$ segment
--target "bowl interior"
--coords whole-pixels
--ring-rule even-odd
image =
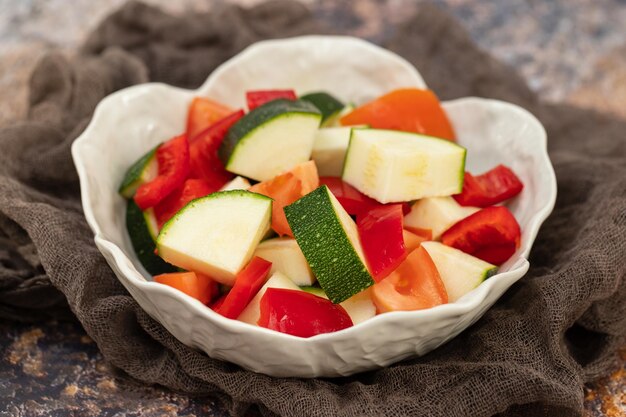
[[[228,61],[215,70],[198,91],[219,101],[240,109],[245,106],[245,92],[249,90],[261,89],[293,89],[299,94],[316,91],[327,91],[345,102],[362,103],[394,89],[404,87],[426,88],[426,84],[415,68],[406,60],[386,50],[356,38],[335,36],[306,36],[295,38],[260,42],[240,53],[235,59]]]
[[[546,137],[542,126],[531,114],[514,105],[492,100],[469,98],[446,102],[444,106],[456,130],[460,144],[468,149],[467,170],[480,173],[500,163],[508,165],[519,175],[525,185],[524,192],[509,205],[522,227],[522,245],[515,255],[502,266],[500,273],[454,303],[425,311],[381,315],[344,331],[303,340],[223,318],[189,297],[168,287],[149,282],[151,278],[141,266],[132,248],[125,226],[125,200],[116,192],[128,167],[148,150],[184,130],[188,105],[194,96],[204,95],[236,107],[244,107],[246,90],[294,87],[297,93],[326,90],[347,102],[361,103],[396,88],[407,87],[426,88],[421,76],[407,61],[385,50],[358,39],[343,37],[309,36],[284,40],[263,41],[252,46],[214,71],[204,85],[194,92],[160,84],[139,85],[115,93],[100,103],[89,126],[73,146],[72,152],[80,178],[83,206],[88,223],[96,235],[96,242],[121,281],[144,309],[184,343],[200,348],[212,356],[232,361],[255,371],[282,376],[324,376],[344,375],[388,364],[407,356],[424,353],[451,338],[478,318],[514,282],[524,274],[528,266],[527,257],[539,227],[553,208],[557,185],[546,151]],[[261,354],[256,348],[260,342],[267,347]]]

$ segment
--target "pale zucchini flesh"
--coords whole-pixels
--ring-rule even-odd
[[[347,148],[350,141],[351,131],[352,127],[334,127],[319,129],[316,134],[312,153],[311,157],[315,162],[320,176],[331,176],[340,177],[343,170],[344,161]]]
[[[148,182],[154,179],[158,174],[158,162],[156,156],[156,152],[157,146],[144,155],[131,166],[127,171],[118,192],[127,199],[131,199],[140,185]]]
[[[459,250],[445,245],[439,242],[429,241],[421,244],[429,254],[439,273],[448,294],[449,303],[457,300],[467,293],[475,288],[488,278],[497,273],[497,267],[493,265]]]
[[[311,104],[303,101],[275,100],[254,109],[232,126],[220,147],[219,153],[228,171],[259,181],[268,180],[310,159],[315,135],[320,123],[321,113]]]
[[[432,232],[432,240],[439,240],[442,234],[453,225],[464,218],[480,210],[475,207],[465,207],[461,206],[451,197],[429,197],[418,200],[411,206],[411,210],[404,218],[404,226],[421,229],[430,229]]]
[[[143,215],[146,226],[154,242],[156,242],[159,232],[158,224],[154,212],[153,208],[149,208],[143,212]]]
[[[376,307],[371,298],[369,290],[364,290],[357,294],[356,294],[339,304],[344,308],[350,317],[354,325],[362,322],[376,315]],[[308,292],[317,296],[328,299],[328,297],[322,288],[311,286],[300,287],[303,291]]]
[[[232,285],[236,275],[251,258],[256,247],[269,228],[271,216],[272,200],[266,196],[241,190],[219,192],[194,200],[188,204],[163,226],[157,239],[158,253],[162,258],[175,265],[185,269],[205,274],[226,285]]]
[[[236,177],[223,186],[220,190],[221,191],[238,190],[247,190],[251,185],[249,181],[247,179],[240,176],[236,176]]]
[[[454,195],[462,191],[466,149],[450,141],[413,133],[378,129],[365,129],[353,128],[342,175],[343,180],[367,195],[382,203],[411,201],[426,197]]]
[[[260,302],[267,289],[271,288],[288,289],[301,291],[300,287],[299,287],[285,275],[279,272],[275,272],[261,288],[249,303],[237,319],[250,324],[257,325],[260,315]]]
[[[316,280],[302,252],[295,239],[286,237],[265,240],[258,245],[254,254],[268,261],[272,262],[272,268],[270,274],[277,272],[281,272],[291,279],[297,286],[311,286]]]
[[[357,294],[354,295],[340,304],[346,311],[351,318],[354,325],[356,325],[375,316],[376,314],[376,307],[373,302],[370,295],[370,291],[367,289]]]

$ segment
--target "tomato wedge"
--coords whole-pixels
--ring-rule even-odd
[[[173,192],[176,188],[180,187],[187,177],[190,169],[189,152],[189,144],[186,135],[180,135],[166,142],[159,147],[156,152],[156,156],[158,164],[158,176],[150,182],[141,185],[138,189],[134,197],[136,203],[143,211],[156,205]]]
[[[523,188],[523,184],[511,169],[503,165],[499,165],[491,170],[481,175],[475,176],[468,172],[465,173],[462,193],[452,197],[461,205],[465,206],[486,207],[500,203],[513,197],[519,194]]]
[[[434,263],[426,250],[421,245],[409,254],[399,267],[386,278],[370,287],[372,299],[379,313],[394,311],[409,311],[429,308],[448,302],[447,292]]]
[[[260,316],[258,322],[259,326],[292,335],[306,338],[320,334],[338,331],[352,326],[353,322],[343,307],[324,298],[303,291],[277,288],[268,288],[261,299],[260,306]]]
[[[205,181],[201,179],[187,179],[181,187],[177,189],[153,208],[159,229],[181,209],[191,201],[198,198],[203,197],[218,190],[211,186]]]
[[[403,230],[403,239],[407,254],[412,252],[412,251],[420,246],[422,242],[427,241],[432,239],[413,233],[407,230]]]
[[[207,276],[193,272],[180,272],[176,273],[170,273],[158,275],[154,277],[154,281],[163,284],[170,286],[179,290],[192,297],[197,299],[204,304],[209,303],[218,291],[217,283]]]
[[[435,94],[430,90],[424,90],[412,88],[394,90],[354,110],[340,119],[341,124],[345,126],[352,125],[368,125],[373,128],[397,130],[423,134],[450,140],[455,140],[455,134],[444,110]]]
[[[192,100],[190,105],[187,118],[186,133],[190,141],[195,138],[195,136],[206,129],[219,120],[225,117],[229,114],[233,112],[233,110],[227,106],[207,98],[201,97],[197,97]]]
[[[225,170],[224,166],[218,155],[218,149],[224,138],[231,126],[237,122],[244,114],[243,110],[238,110],[218,121],[197,135],[190,143],[190,177],[194,178],[203,179],[212,188],[216,191],[223,187],[234,175]]]
[[[407,255],[403,234],[403,215],[402,204],[391,204],[389,205],[381,205],[357,216],[357,227],[362,248],[370,270],[375,280],[379,282],[397,268]]]
[[[220,306],[213,309],[218,313],[228,318],[235,319],[239,316],[251,300],[265,283],[272,265],[273,264],[262,258],[255,256],[245,268],[236,276],[234,285],[228,293]]]
[[[284,207],[294,202],[314,189],[318,187],[319,181],[317,170],[314,161],[309,161],[295,167],[291,170],[285,173],[279,175],[269,180],[258,183],[249,188],[250,191],[265,195],[273,199],[272,211],[272,227],[275,232],[282,236],[287,235],[293,237],[293,234],[284,213]]]
[[[337,199],[349,215],[358,215],[371,209],[381,206],[381,204],[360,192],[355,188],[338,177],[320,177],[318,182],[322,185],[326,185]]]
[[[282,99],[295,100],[298,98],[293,90],[256,90],[254,91],[248,91],[246,94],[247,104],[250,111],[266,103],[278,99]]]
[[[510,211],[505,206],[495,206],[482,209],[458,222],[443,233],[441,239],[443,243],[496,265],[500,265],[512,256],[520,244],[521,234],[520,226]]]

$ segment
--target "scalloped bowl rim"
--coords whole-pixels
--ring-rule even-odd
[[[262,41],[249,46],[237,55],[225,62],[212,72],[202,86],[195,90],[189,90],[158,83],[148,83],[125,88],[106,97],[97,105],[89,125],[72,146],[72,155],[80,180],[81,200],[87,222],[95,235],[94,240],[102,253],[112,256],[123,277],[116,275],[125,286],[131,285],[144,292],[160,293],[177,300],[191,309],[198,315],[220,327],[228,328],[246,333],[270,335],[276,342],[289,341],[296,348],[300,345],[313,345],[322,344],[352,337],[355,332],[376,328],[400,320],[428,317],[432,320],[465,314],[479,307],[492,289],[500,281],[509,280],[507,289],[524,275],[529,268],[528,255],[541,225],[551,212],[556,201],[556,179],[547,152],[547,138],[544,127],[531,113],[517,105],[497,100],[474,97],[468,97],[443,102],[445,107],[471,102],[491,102],[510,107],[510,111],[519,112],[541,128],[542,134],[538,143],[552,176],[548,179],[551,194],[543,207],[532,215],[529,225],[524,231],[526,246],[516,254],[517,258],[506,272],[500,272],[482,283],[476,288],[455,302],[441,305],[426,310],[394,312],[377,315],[361,323],[338,332],[324,334],[309,338],[296,337],[223,317],[196,300],[177,290],[165,285],[146,280],[119,246],[106,239],[92,209],[92,199],[87,178],[88,172],[81,153],[82,146],[87,146],[99,127],[102,114],[121,97],[148,89],[165,88],[169,90],[200,95],[209,88],[218,75],[229,70],[238,63],[241,58],[253,53],[255,49],[297,41],[316,41],[320,38],[342,39],[354,42],[362,47],[375,49],[414,72],[416,77],[423,81],[417,70],[406,60],[387,50],[358,38],[314,35],[294,38]],[[409,352],[406,356],[415,355]]]

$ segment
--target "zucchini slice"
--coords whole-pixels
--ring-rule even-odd
[[[247,179],[240,176],[237,176],[223,186],[220,190],[221,191],[238,190],[247,190],[251,185],[249,181]]]
[[[433,261],[439,273],[448,294],[448,298],[449,302],[454,302],[488,278],[496,274],[498,270],[496,266],[454,248],[445,245],[439,242],[429,241],[421,244],[429,254]]]
[[[346,311],[351,318],[354,325],[362,322],[376,315],[376,307],[371,298],[369,289],[354,295],[340,304]]]
[[[365,290],[340,303],[340,304],[346,311],[351,318],[354,325],[362,322],[376,315],[376,307],[371,299],[369,290]],[[303,290],[303,291],[308,292],[317,296],[328,299],[328,297],[325,293],[322,288],[314,286],[305,286],[299,288]]]
[[[259,181],[269,180],[280,173],[288,170],[301,163],[308,161],[311,155],[315,133],[320,125],[321,114],[316,107],[306,101],[278,99],[269,102],[249,112],[231,127],[219,149],[219,155],[228,171]]]
[[[279,272],[274,273],[262,287],[239,316],[237,319],[250,324],[257,325],[260,315],[260,301],[268,288],[276,288],[296,290],[300,290],[301,289],[286,276]]]
[[[161,145],[158,145],[140,158],[128,169],[122,182],[119,189],[119,193],[127,199],[132,199],[137,189],[141,184],[146,183],[154,179],[158,174],[158,163],[156,157],[156,149]]]
[[[294,234],[296,240],[322,288],[333,303],[339,303],[360,292],[374,283],[373,279],[366,266],[360,242],[356,224],[326,186],[321,186],[298,200],[284,209],[289,224]]]
[[[270,273],[281,272],[291,279],[297,286],[311,286],[316,280],[302,252],[295,239],[286,237],[284,238],[275,238],[262,241],[258,246],[253,254],[273,263]]]
[[[360,191],[382,203],[411,201],[426,197],[453,195],[462,192],[466,149],[450,141],[413,133],[378,129],[367,129],[353,128],[349,146],[347,151],[342,178]]]
[[[312,154],[312,158],[315,162],[320,176],[329,176],[340,177],[342,173],[345,156],[350,140],[352,127],[333,127],[319,129],[316,134]]]
[[[344,116],[352,112],[357,106],[353,103],[349,103],[338,113],[328,118],[322,125],[322,127],[341,127],[340,119]]]
[[[132,199],[127,202],[126,219],[126,225],[132,245],[139,260],[148,273],[155,275],[178,271],[175,267],[166,262],[154,253],[156,247],[155,240],[157,231],[156,226],[156,220],[151,210],[143,212]]]
[[[157,244],[159,255],[170,263],[182,268],[207,275],[224,284],[232,286],[236,275],[251,258],[256,247],[265,233],[269,230],[272,208],[272,200],[266,196],[242,190],[217,192],[190,202],[164,225],[157,238]]]
[[[432,232],[432,240],[439,240],[443,232],[459,221],[466,217],[480,210],[475,207],[464,207],[459,205],[453,198],[449,197],[432,197],[420,199],[411,206],[411,210],[404,218],[404,227],[423,229],[430,229]]]
[[[325,92],[314,92],[301,96],[300,99],[304,101],[308,101],[321,111],[322,117],[321,123],[323,127],[326,121],[335,117],[343,110],[344,104],[333,96]]]

